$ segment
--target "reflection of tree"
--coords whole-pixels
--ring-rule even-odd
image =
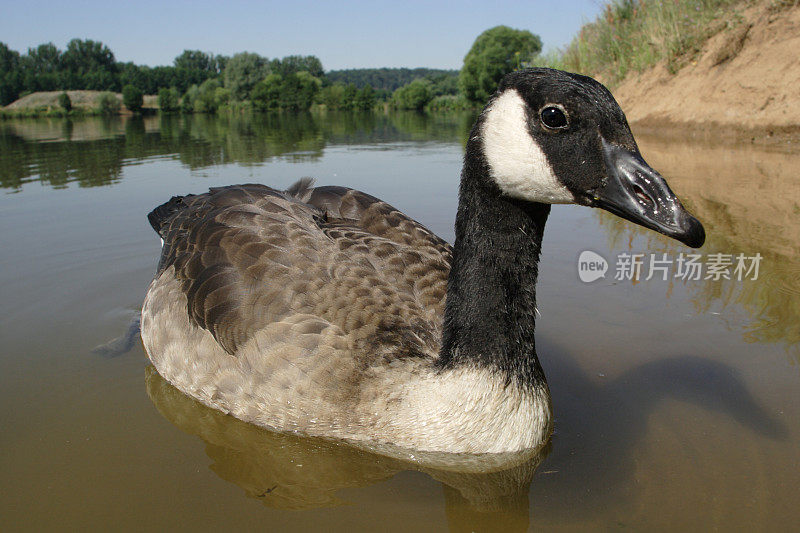
[[[39,181],[59,188],[76,181],[80,186],[110,185],[121,178],[123,165],[142,159],[175,154],[182,163],[193,170],[223,164],[257,165],[278,157],[299,161],[319,160],[327,144],[383,144],[401,142],[465,142],[474,116],[469,112],[428,115],[414,112],[375,113],[371,112],[349,112],[303,113],[274,112],[264,113],[217,115],[166,115],[158,117],[97,117],[78,119],[9,120],[0,124],[0,187],[18,189],[28,182]]]
[[[431,114],[410,111],[390,113],[389,117],[398,131],[406,133],[410,136],[409,140],[418,141],[429,141],[433,140],[453,142],[458,142],[465,145],[472,125],[477,115],[472,112],[437,113]]]
[[[180,144],[175,148],[182,162],[193,168],[198,168],[228,163],[251,164],[262,163],[274,157],[292,154],[292,159],[313,160],[320,158],[326,141],[321,135],[315,118],[309,113],[274,112],[248,115],[196,115],[181,117],[162,117],[162,123],[167,120],[179,120],[181,132],[178,136]]]
[[[13,134],[1,130],[0,135],[0,150],[3,154],[0,158],[0,187],[18,189],[28,182],[36,180],[54,187],[64,187],[70,182],[77,182],[82,186],[95,186],[111,184],[120,178],[125,152],[124,139],[106,139],[98,141],[48,142],[28,142]]]
[[[387,113],[377,113],[368,111],[358,112],[328,111],[323,114],[319,121],[326,139],[335,144],[378,144],[404,142],[458,142],[465,144],[470,128],[476,116],[470,112],[460,112],[431,114],[412,111],[391,111]]]
[[[0,127],[0,185],[4,188],[19,189],[26,180],[30,173],[29,164],[30,158],[28,152],[25,148],[24,141],[17,136]]]
[[[760,253],[762,258],[758,280],[691,281],[687,283],[696,307],[701,313],[717,306],[728,308],[736,304],[751,317],[743,337],[749,342],[783,343],[793,355],[793,360],[800,362],[800,230],[794,221],[800,209],[800,188],[796,181],[796,170],[800,165],[800,154],[757,151],[749,147],[738,148],[665,143],[645,138],[642,151],[653,166],[661,171],[684,200],[687,206],[704,224],[707,234],[707,243],[700,252],[705,255],[715,253],[754,255]],[[599,219],[608,232],[612,247],[632,246],[633,236],[645,237],[648,251],[668,252],[672,258],[685,249],[671,240],[602,212],[598,212]]]

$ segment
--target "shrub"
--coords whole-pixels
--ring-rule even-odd
[[[282,108],[296,110],[308,110],[312,104],[321,85],[321,81],[305,71],[290,73],[285,76],[281,85],[281,93],[280,104]]]
[[[179,110],[179,95],[176,88],[168,88],[164,87],[159,90],[158,97],[158,103],[159,107],[162,112],[173,112]]]
[[[114,93],[108,92],[102,92],[98,99],[98,109],[101,114],[107,115],[118,114],[120,109],[120,101]]]
[[[214,103],[217,110],[223,107],[228,105],[231,99],[231,92],[229,89],[222,87],[217,87],[214,91],[213,95]]]
[[[201,84],[197,90],[192,102],[193,111],[199,113],[214,113],[219,106],[219,102],[217,98],[217,89],[222,88],[218,79],[208,79]]]
[[[187,90],[183,97],[181,101],[181,109],[183,112],[190,113],[194,111],[194,103],[199,93],[199,89],[197,85],[191,85]]]
[[[59,95],[58,100],[59,106],[67,113],[72,110],[72,105],[71,100],[69,96],[66,92],[63,92]]]
[[[356,108],[356,101],[358,90],[353,83],[350,83],[345,86],[343,91],[341,108],[349,110]]]
[[[280,105],[281,87],[284,78],[278,74],[271,74],[257,84],[256,84],[251,92],[250,96],[254,109],[261,111],[265,111],[269,110],[278,109]]]
[[[321,85],[321,81],[305,71],[288,73],[285,77],[275,73],[268,76],[254,87],[250,95],[254,108],[258,110],[269,110],[278,108],[296,110],[307,110],[312,105]]]
[[[395,91],[392,96],[392,103],[396,108],[403,109],[408,109],[421,110],[432,99],[431,84],[427,80],[421,79],[417,79]]]
[[[123,103],[127,109],[135,113],[137,113],[141,111],[143,103],[143,93],[138,87],[131,85],[127,85],[122,89]]]
[[[359,90],[355,100],[355,107],[359,109],[366,110],[372,109],[376,103],[376,96],[374,91],[371,85],[367,84],[363,88]]]
[[[341,82],[337,82],[322,89],[319,94],[318,97],[319,102],[326,106],[327,109],[340,109],[343,104],[345,86]]]

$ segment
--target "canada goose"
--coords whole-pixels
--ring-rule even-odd
[[[661,176],[643,161],[623,113],[609,91],[591,78],[549,69],[527,69],[507,75],[478,118],[468,140],[461,178],[454,247],[391,206],[363,192],[336,186],[316,187],[303,179],[285,192],[254,184],[215,188],[204,194],[175,197],[149,214],[149,220],[164,241],[160,262],[143,304],[141,326],[145,347],[156,370],[175,387],[203,403],[248,422],[277,430],[433,452],[500,453],[536,448],[546,442],[553,428],[550,395],[534,346],[535,288],[542,233],[552,203],[574,203],[603,209],[698,248],[706,238],[701,224],[685,210]]]

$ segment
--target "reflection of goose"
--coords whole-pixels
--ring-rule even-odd
[[[388,479],[405,470],[420,470],[445,484],[449,510],[459,515],[465,512],[484,517],[502,518],[507,522],[527,521],[528,511],[528,488],[534,472],[546,451],[527,458],[515,466],[490,473],[472,473],[425,468],[415,463],[383,457],[337,442],[268,431],[239,421],[194,401],[167,383],[151,366],[146,369],[147,393],[161,414],[185,433],[201,437],[206,442],[206,452],[213,461],[211,468],[218,476],[244,489],[248,496],[261,500],[267,506],[285,509],[307,509],[342,504],[337,494],[342,489],[371,485]]]
[[[742,429],[775,441],[787,438],[787,427],[759,406],[734,370],[725,364],[698,357],[666,357],[637,366],[602,384],[584,373],[567,352],[545,341],[544,351],[558,357],[547,368],[554,385],[560,421],[553,454],[547,448],[515,466],[488,473],[461,472],[450,469],[430,468],[417,463],[383,457],[337,442],[266,431],[203,406],[170,386],[151,366],[146,370],[147,393],[161,414],[184,432],[203,438],[213,471],[220,477],[241,487],[248,495],[273,508],[306,509],[340,504],[338,492],[344,488],[367,487],[388,479],[403,470],[420,470],[443,484],[447,516],[452,529],[475,530],[527,530],[529,499],[542,518],[570,516],[585,520],[635,498],[634,493],[642,489],[641,480],[636,480],[635,453],[647,431],[648,420],[660,401],[671,398],[689,402],[703,409],[717,412],[742,424]],[[537,477],[529,491],[532,476],[545,455],[548,472]],[[698,479],[688,478],[687,483],[703,483],[704,470],[699,468]],[[718,498],[723,487],[712,487]],[[748,440],[740,435],[738,447]]]
[[[682,206],[661,177],[642,160],[622,112],[607,89],[589,78],[547,69],[532,69],[508,75],[475,124],[467,145],[453,248],[419,224],[373,196],[340,187],[313,187],[306,179],[283,193],[258,184],[213,189],[207,194],[175,197],[148,215],[164,242],[160,265],[142,308],[142,336],[153,365],[173,385],[205,404],[259,425],[315,435],[439,452],[512,452],[542,445],[552,431],[549,391],[534,348],[535,285],[542,234],[551,203],[574,203],[602,208],[697,247],[705,240],[702,226]]]

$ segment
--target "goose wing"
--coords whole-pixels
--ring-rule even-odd
[[[451,256],[451,247],[420,224],[389,205],[364,193],[342,187],[314,187],[305,179],[284,192],[256,184],[215,188],[204,194],[175,197],[149,214],[150,222],[164,240],[158,275],[168,272],[177,279],[186,298],[189,322],[209,331],[224,350],[234,355],[256,332],[275,322],[293,322],[299,315],[318,317],[307,325],[316,331],[334,325],[354,349],[367,354],[435,357],[439,346],[447,278]]]

